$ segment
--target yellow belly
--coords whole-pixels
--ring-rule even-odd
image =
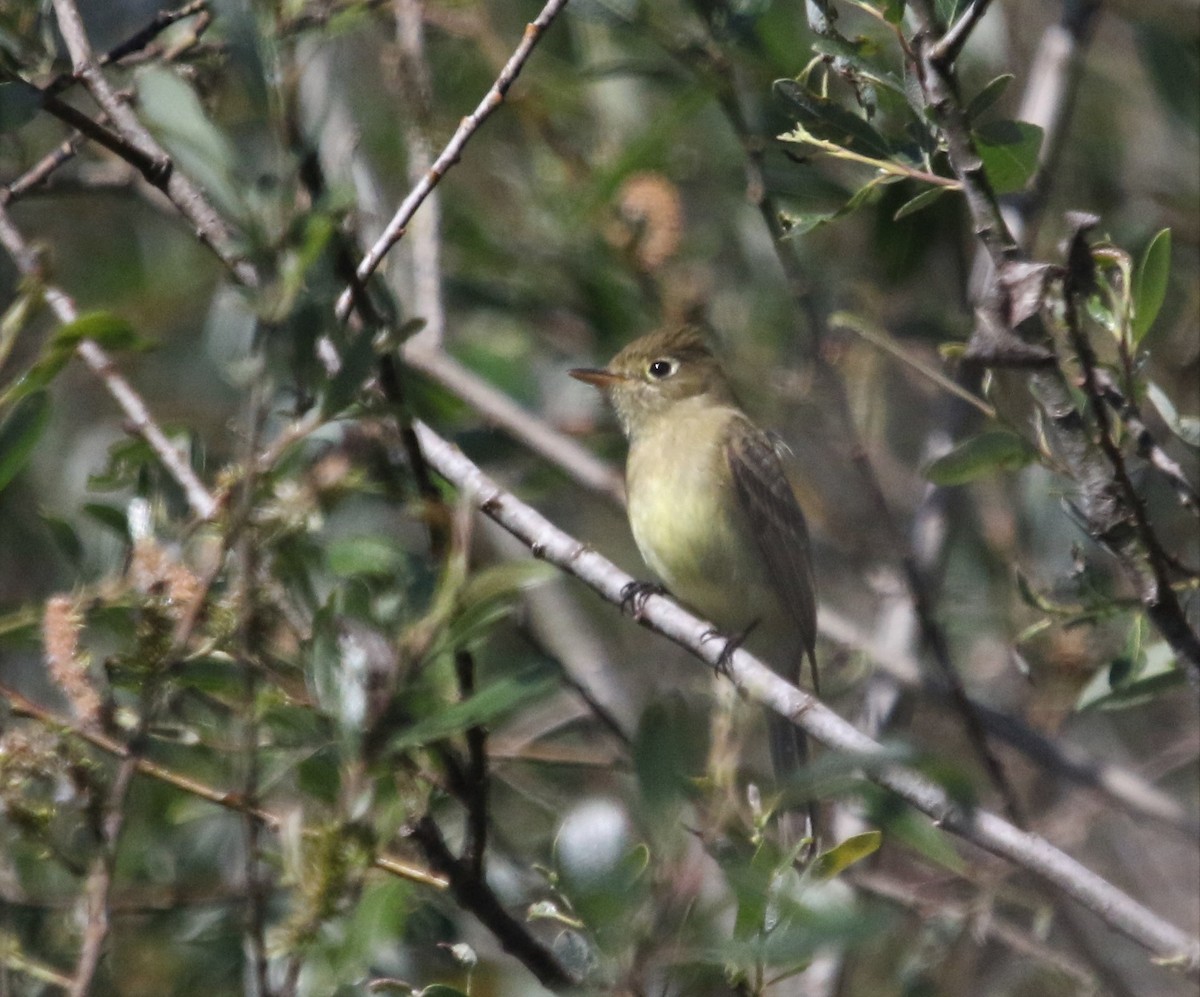
[[[732,634],[780,614],[779,605],[770,587],[755,543],[732,486],[724,444],[730,419],[741,417],[732,409],[716,409],[712,411],[696,411],[652,427],[632,442],[627,467],[630,524],[642,557],[676,597]]]

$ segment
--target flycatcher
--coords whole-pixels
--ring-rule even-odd
[[[723,370],[694,325],[662,329],[630,343],[603,369],[573,369],[570,375],[605,391],[629,442],[626,472],[629,519],[635,541],[646,562],[675,596],[735,638],[745,634],[745,646],[790,681],[799,682],[805,657],[810,663],[812,687],[816,690],[816,598],[807,528],[775,442],[740,409]],[[777,779],[784,781],[806,760],[804,737],[796,727],[773,712],[769,714],[770,751]]]

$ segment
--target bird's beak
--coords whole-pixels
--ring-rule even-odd
[[[625,376],[606,369],[584,368],[576,368],[568,371],[569,375],[578,380],[603,389],[625,380]]]

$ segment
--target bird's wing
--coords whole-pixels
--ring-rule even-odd
[[[747,431],[730,432],[725,448],[733,483],[741,508],[745,512],[753,539],[763,559],[773,586],[795,621],[812,666],[814,690],[817,684],[814,652],[816,631],[816,599],[808,533],[804,517],[790,486],[778,453],[767,434],[748,422],[742,424]]]

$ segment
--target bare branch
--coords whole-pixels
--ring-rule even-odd
[[[639,621],[693,653],[716,670],[721,666],[742,694],[787,718],[830,749],[861,759],[867,777],[897,794],[951,832],[1038,875],[1159,958],[1172,961],[1193,975],[1200,974],[1200,939],[1188,935],[1039,836],[1019,829],[985,810],[963,811],[941,788],[920,775],[896,765],[879,744],[858,731],[813,696],[791,685],[741,648],[724,661],[724,642],[711,640],[712,627],[663,596],[651,595],[640,609]],[[413,425],[428,462],[487,515],[529,546],[533,554],[577,576],[614,605],[622,605],[622,592],[634,579],[578,540],[560,530],[533,509],[500,488],[456,448],[420,422]]]
[[[483,123],[503,102],[506,94],[527,60],[542,34],[566,4],[567,0],[549,0],[535,20],[527,25],[522,40],[487,93],[473,112],[466,116],[446,146],[429,169],[425,176],[403,201],[381,236],[371,248],[358,266],[356,276],[360,284],[365,282],[374,272],[390,248],[403,237],[414,214],[451,167],[458,162],[468,141]],[[352,307],[352,290],[348,288],[339,298],[336,311],[339,320],[345,321]],[[64,4],[70,0],[56,0]]]
[[[989,8],[991,0],[974,0],[957,22],[947,30],[937,45],[933,56],[948,66],[954,64],[970,36]]]
[[[185,456],[174,446],[151,416],[143,400],[118,371],[104,349],[92,340],[84,339],[75,349],[83,361],[102,382],[125,414],[132,431],[145,440],[169,474],[181,488],[193,512],[201,519],[209,520],[217,513],[218,501],[203,485]],[[0,243],[6,248],[21,274],[35,277],[40,271],[36,256],[23,240],[4,207],[0,204]],[[45,299],[60,322],[67,324],[78,318],[78,313],[72,300],[59,289],[48,285],[44,290]]]
[[[1090,968],[1051,947],[1031,933],[991,913],[981,916],[968,905],[955,903],[944,897],[924,897],[920,888],[906,883],[882,873],[866,872],[852,872],[850,878],[856,887],[912,911],[920,917],[931,919],[950,919],[960,924],[960,930],[969,930],[974,937],[997,941],[1019,956],[1031,959],[1069,978],[1088,993],[1097,992],[1097,980]]]
[[[485,880],[477,875],[468,862],[454,857],[433,819],[425,815],[416,824],[409,833],[422,849],[431,865],[447,877],[450,890],[461,905],[476,916],[494,935],[506,952],[515,957],[533,973],[544,986],[553,989],[569,987],[577,982],[550,950],[530,934],[524,925],[509,914]]]
[[[53,0],[59,28],[73,61],[75,75],[81,79],[90,94],[124,140],[152,164],[152,169],[145,170],[135,162],[148,181],[163,192],[187,220],[192,223],[200,240],[213,251],[242,285],[254,288],[258,283],[257,273],[236,245],[232,233],[198,187],[175,166],[167,153],[110,86],[100,70],[86,34],[75,0]]]

